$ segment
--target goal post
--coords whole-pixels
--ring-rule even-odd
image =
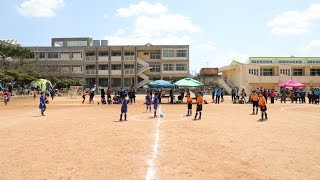
[[[83,87],[81,86],[70,86],[68,94],[68,97],[71,99],[75,99],[80,96],[82,95],[83,91]]]

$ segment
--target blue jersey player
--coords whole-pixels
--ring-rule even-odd
[[[154,117],[157,117],[157,110],[159,102],[158,96],[159,95],[155,94],[153,103],[154,105]]]
[[[146,99],[146,112],[148,112],[148,108],[151,113],[151,107],[152,99],[151,94],[147,94]]]
[[[127,107],[128,103],[128,99],[127,101],[125,96],[124,98],[121,98],[121,102],[122,104],[121,108],[120,121],[122,121],[123,119],[122,118],[124,113],[124,122],[125,121],[127,121],[127,115],[128,105]]]

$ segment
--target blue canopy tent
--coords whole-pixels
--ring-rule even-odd
[[[170,89],[174,87],[173,84],[170,83],[170,82],[163,80],[156,80],[154,81],[153,81],[149,83],[148,82],[148,87],[151,88],[163,88]]]
[[[0,91],[2,91],[4,89],[0,83]]]

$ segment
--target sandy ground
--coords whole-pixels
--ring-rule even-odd
[[[251,105],[232,105],[228,96],[226,101],[218,105],[212,103],[204,105],[202,121],[192,121],[192,117],[185,117],[186,111],[186,104],[177,105],[161,104],[161,110],[164,115],[163,119],[151,118],[153,113],[145,113],[142,96],[138,96],[137,103],[129,106],[128,122],[119,122],[120,105],[114,105],[80,104],[81,99],[74,99],[58,98],[50,102],[45,117],[41,117],[38,108],[38,100],[19,100],[11,101],[7,107],[0,105],[0,179],[8,180],[19,179],[145,179],[150,168],[155,174],[150,178],[161,179],[320,179],[320,106],[304,104],[268,104],[268,121],[258,122],[260,115],[249,115],[252,110]],[[154,155],[154,166],[149,163]],[[154,138],[157,132],[159,136],[159,142]]]

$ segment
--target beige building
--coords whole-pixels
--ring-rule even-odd
[[[219,81],[221,77],[218,73],[219,72],[218,68],[202,68],[201,67],[200,72],[195,79],[201,82],[206,86],[215,86],[219,84]]]
[[[223,67],[218,69],[222,74],[222,78],[219,84],[222,86],[230,93],[232,87],[240,88],[244,88],[248,93],[252,89],[260,87],[274,89],[278,90],[280,89],[276,86],[280,83],[289,80],[295,80],[304,84],[306,84],[307,90],[311,87],[320,87],[320,57],[250,57],[248,63],[242,63],[234,61],[228,66]]]
[[[152,80],[162,79],[174,81],[189,76],[189,45],[154,45],[150,44],[142,45],[112,46],[108,45],[108,41],[104,40],[92,40],[92,38],[52,38],[51,47],[28,47],[36,53],[29,59],[38,60],[39,65],[49,67],[51,71],[59,71],[73,77],[83,79],[85,86],[90,87],[96,84],[103,87],[122,88],[134,87],[138,89]]]

